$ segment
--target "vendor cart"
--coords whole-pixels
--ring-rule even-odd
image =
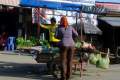
[[[35,60],[39,63],[47,63],[47,67],[50,71],[54,70],[52,69],[55,64],[59,63],[60,59],[59,52],[59,48],[55,47],[49,47],[51,48],[46,47],[42,47],[38,48],[38,49],[33,47],[33,48],[30,49],[35,50],[36,50],[36,54],[37,52]]]
[[[54,76],[54,72],[57,68],[56,69],[56,64],[60,64],[59,60],[60,62],[59,49],[58,47],[53,47],[39,46],[35,46],[33,47],[23,47],[18,49],[20,52],[21,55],[22,53],[27,51],[28,53],[34,55],[35,56],[34,59],[35,59],[37,63],[46,63],[47,64],[47,68],[48,72],[52,73]]]

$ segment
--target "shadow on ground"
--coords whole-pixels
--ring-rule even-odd
[[[45,64],[28,64],[18,63],[6,62],[0,61],[0,76],[2,76],[6,77],[4,76],[11,77],[25,78],[32,79],[47,80],[54,80],[53,76],[52,75],[48,75],[46,71],[45,72],[46,68]]]
[[[120,64],[120,57],[116,57],[114,58],[110,58],[110,64]]]

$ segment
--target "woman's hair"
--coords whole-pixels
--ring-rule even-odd
[[[55,22],[56,24],[56,20],[53,16],[50,20],[51,22]]]
[[[66,28],[68,27],[68,21],[66,16],[62,16],[60,21],[60,25]]]

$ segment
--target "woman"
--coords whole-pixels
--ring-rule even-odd
[[[72,70],[72,61],[74,50],[74,48],[75,44],[73,39],[73,35],[76,36],[78,36],[78,34],[73,27],[72,27],[68,25],[68,21],[66,17],[67,16],[62,16],[60,22],[60,26],[59,24],[58,31],[56,37],[60,39],[61,41],[60,40],[61,45],[60,48],[61,62],[61,67],[62,65],[61,72],[61,80],[69,80],[70,76],[71,78]]]

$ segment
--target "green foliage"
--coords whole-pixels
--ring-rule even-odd
[[[33,46],[35,45],[39,45],[39,39],[36,38],[32,36],[31,38],[30,36],[30,41],[32,42]]]
[[[50,45],[48,41],[46,40],[39,40],[40,45],[43,46],[50,47]]]
[[[16,39],[17,43],[17,47],[20,48],[24,47],[28,47],[37,46],[35,45],[43,46],[50,47],[50,45],[48,41],[46,40],[40,40],[34,37],[30,37],[30,39],[26,40],[22,37],[19,37]]]
[[[24,44],[24,38],[22,37],[18,37],[16,40],[17,47],[22,47]]]
[[[19,37],[16,39],[17,47],[17,48],[28,47],[30,47],[36,45],[37,42],[35,38],[33,38],[33,37],[27,40],[26,41],[23,37]]]

